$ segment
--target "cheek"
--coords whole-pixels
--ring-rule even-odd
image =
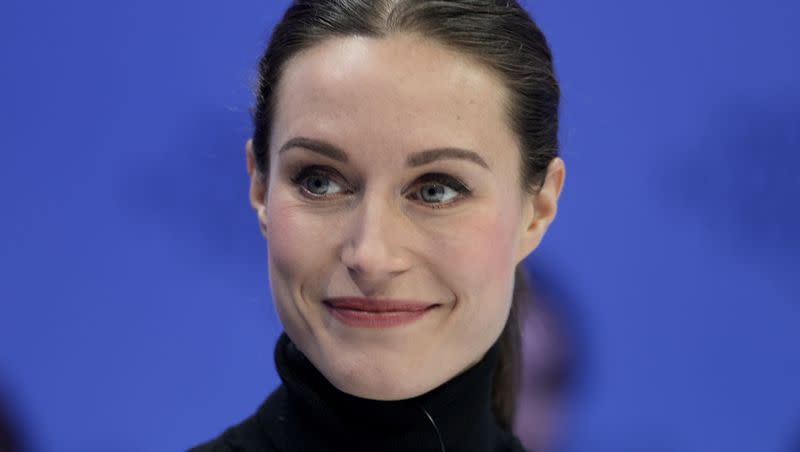
[[[294,267],[295,263],[304,261],[301,257],[302,250],[294,244],[301,243],[307,238],[305,229],[296,225],[302,224],[302,216],[294,209],[271,202],[267,211],[267,231],[266,235],[270,261],[279,268],[285,271],[289,271]]]
[[[271,283],[274,290],[282,286],[284,290],[293,290],[305,276],[312,275],[319,272],[320,268],[327,260],[329,254],[329,247],[324,241],[330,238],[330,226],[326,227],[326,222],[310,214],[300,206],[298,202],[287,195],[276,194],[268,199],[266,218],[267,234],[266,234],[270,267]]]
[[[457,230],[444,241],[446,250],[443,254],[443,263],[458,273],[460,279],[470,288],[481,287],[488,289],[500,285],[505,286],[509,275],[513,276],[515,266],[513,257],[514,231],[513,214],[507,209],[494,209],[477,213],[460,221]]]
[[[516,264],[514,258],[515,226],[513,210],[493,208],[462,219],[452,235],[444,243],[444,251],[437,262],[451,289],[459,300],[457,304],[458,313],[453,317],[455,327],[447,331],[455,331],[452,340],[455,348],[464,350],[466,343],[470,351],[483,350],[499,336],[506,322],[511,304]]]

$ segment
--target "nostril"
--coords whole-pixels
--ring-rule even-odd
[[[359,266],[348,266],[348,271],[351,277],[355,279],[362,271]]]

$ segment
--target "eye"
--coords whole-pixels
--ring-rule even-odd
[[[444,203],[449,202],[458,195],[458,192],[447,186],[436,184],[426,184],[419,190],[419,198],[428,203]]]
[[[469,188],[453,177],[443,174],[428,174],[420,178],[420,183],[412,193],[410,198],[420,200],[425,204],[432,208],[440,208],[455,202],[460,198],[467,196],[470,192]]]
[[[301,191],[304,195],[317,198],[323,198],[338,194],[344,191],[341,185],[334,181],[330,171],[317,167],[314,166],[301,169],[291,180]]]

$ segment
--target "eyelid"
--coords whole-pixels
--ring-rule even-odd
[[[419,185],[433,183],[447,186],[460,193],[468,193],[472,191],[464,182],[452,176],[442,173],[426,173],[418,178],[411,187]]]
[[[320,174],[341,180],[344,180],[340,173],[334,169],[326,166],[317,165],[302,166],[299,170],[293,172],[293,174],[290,178],[290,181],[297,184],[305,178],[311,175]]]

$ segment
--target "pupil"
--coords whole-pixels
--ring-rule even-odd
[[[322,194],[326,191],[328,184],[327,180],[323,178],[319,177],[312,177],[309,181],[309,190],[316,194]]]
[[[435,202],[440,200],[444,193],[444,187],[436,185],[433,185],[423,191],[423,200],[431,202]]]

